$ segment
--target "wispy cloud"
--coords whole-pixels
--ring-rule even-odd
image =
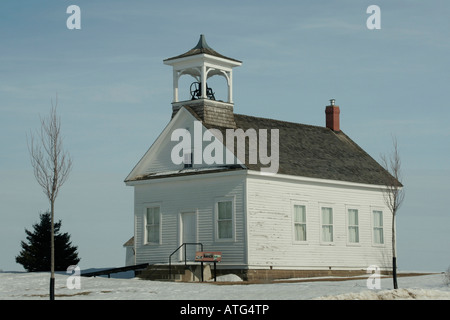
[[[96,91],[93,96],[93,101],[100,102],[105,102],[128,103],[138,103],[142,102],[145,98],[149,97],[146,89],[140,86],[136,86],[127,84],[115,84],[96,88]]]
[[[351,21],[340,18],[333,17],[335,18],[322,18],[310,20],[311,21],[301,22],[296,26],[299,31],[318,30],[322,30],[331,31],[334,33],[343,33],[358,32],[365,29],[365,24],[361,23],[349,22]]]

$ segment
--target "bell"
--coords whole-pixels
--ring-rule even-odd
[[[201,98],[202,95],[201,90],[201,86],[202,88],[201,82],[193,82],[190,87],[191,100],[195,100]],[[214,93],[211,88],[210,89],[206,83],[206,94],[208,99],[212,100],[216,100],[215,97]]]

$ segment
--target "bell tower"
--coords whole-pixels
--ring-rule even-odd
[[[192,108],[203,121],[210,124],[226,127],[235,127],[233,112],[233,81],[232,68],[242,65],[241,61],[224,56],[213,49],[206,43],[205,35],[201,35],[199,40],[196,46],[190,50],[180,55],[163,60],[164,64],[169,65],[173,67],[173,96],[172,107],[173,111],[172,118],[183,105]],[[216,101],[214,93],[212,89],[208,87],[207,80],[214,76],[223,76],[226,80],[228,94],[226,101]],[[183,90],[189,90],[192,99],[184,101],[179,101],[179,80],[182,75],[187,75],[193,77],[195,81],[188,87]]]

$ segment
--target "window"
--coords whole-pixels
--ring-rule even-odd
[[[233,220],[232,201],[218,201],[217,204],[217,239],[232,239],[233,235]]]
[[[373,240],[375,244],[384,244],[383,227],[383,213],[382,211],[374,210],[373,213]]]
[[[191,152],[187,152],[185,153],[184,154],[183,160],[184,166],[184,168],[192,168],[193,166],[193,153]]]
[[[294,205],[294,240],[297,241],[306,241],[306,207],[303,205]]]
[[[348,209],[348,242],[351,243],[359,243],[359,223],[358,210],[356,209]]]
[[[322,207],[322,241],[325,242],[333,242],[333,209],[329,207]]]
[[[146,217],[145,215],[146,222],[145,220],[146,226],[146,243],[159,244],[160,240],[160,207],[148,207],[150,208],[146,208]]]

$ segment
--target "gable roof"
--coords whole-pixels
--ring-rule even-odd
[[[368,184],[384,185],[388,172],[342,131],[336,132],[328,128],[250,116],[235,114],[234,118],[237,127],[245,130],[252,128],[256,130],[263,129],[279,129],[279,174],[343,181]],[[260,170],[261,164],[245,164],[251,170]],[[270,138],[266,149],[270,151]]]
[[[376,161],[342,131],[337,132],[325,127],[309,125],[238,114],[234,114],[234,120],[237,126],[232,130],[239,129],[246,131],[254,128],[258,133],[260,129],[267,129],[268,133],[267,146],[268,154],[271,151],[270,129],[279,129],[279,161],[278,174],[358,183],[376,185],[385,185],[389,173]],[[240,170],[244,169],[259,171],[264,167],[259,161],[255,164],[249,163],[249,148],[245,147],[246,157],[243,165],[228,165],[212,168],[196,170],[192,169],[185,169],[168,172],[156,172],[138,176],[130,175],[126,181],[154,179],[184,175],[203,174],[228,170]],[[214,125],[204,120],[191,108],[187,106],[182,106],[177,114],[183,109],[203,124],[206,129],[218,129],[226,138],[226,130],[231,128]],[[233,154],[237,156],[236,145]]]

